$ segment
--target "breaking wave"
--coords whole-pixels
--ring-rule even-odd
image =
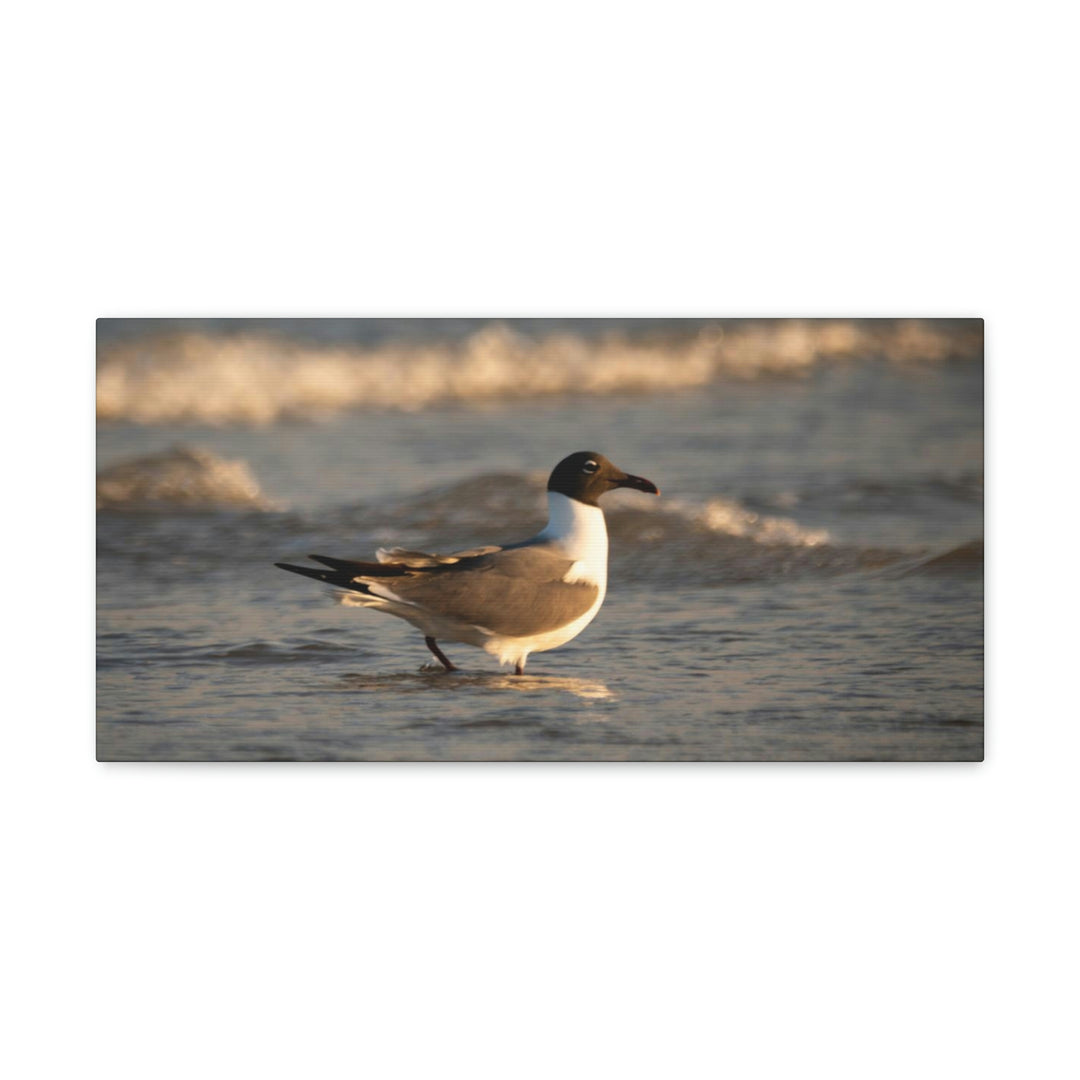
[[[206,450],[183,446],[177,446],[160,453],[118,463],[100,471],[97,476],[97,508],[111,510],[151,510],[161,508],[210,509],[218,508],[273,509],[275,505],[263,495],[255,478],[246,462],[224,459]]]
[[[595,334],[580,333],[561,323],[549,332],[526,332],[502,323],[489,323],[460,338],[427,339],[396,336],[374,341],[308,340],[273,332],[271,323],[232,334],[174,328],[164,333],[114,337],[100,342],[97,378],[97,413],[100,420],[142,423],[265,424],[282,419],[318,419],[356,408],[419,410],[434,406],[576,393],[596,395],[670,391],[704,386],[721,378],[747,379],[804,373],[822,362],[877,359],[902,365],[981,357],[982,324],[974,320],[728,320],[696,325],[695,330],[641,332],[624,327]]]
[[[369,504],[345,504],[300,514],[267,500],[245,461],[226,460],[200,448],[174,447],[166,452],[116,464],[98,474],[98,508],[128,514],[118,532],[105,519],[98,534],[101,550],[113,553],[142,549],[147,539],[134,523],[140,518],[152,522],[173,514],[173,527],[204,521],[191,511],[241,509],[258,513],[220,516],[187,537],[187,547],[208,562],[233,572],[237,551],[258,552],[267,564],[280,558],[300,558],[320,548],[344,558],[371,559],[379,547],[393,545],[444,555],[480,544],[512,544],[538,532],[546,521],[545,474],[489,474]],[[605,501],[613,572],[623,580],[683,587],[689,566],[696,585],[708,586],[765,581],[809,574],[834,574],[881,569],[901,576],[981,573],[983,544],[975,542],[947,551],[836,543],[825,529],[808,527],[790,517],[758,512],[738,499],[724,496],[642,499],[638,493],[615,491]],[[155,573],[188,573],[185,566],[166,559]],[[512,533],[493,528],[494,522],[516,522]],[[152,527],[154,545],[159,543],[157,527]]]

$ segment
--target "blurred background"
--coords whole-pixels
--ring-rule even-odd
[[[98,322],[98,753],[104,759],[978,759],[982,754],[983,333],[981,320],[433,319],[103,319]],[[543,525],[545,477],[561,456],[594,449],[661,486],[659,501],[616,492],[607,505],[613,552],[608,600],[590,629],[561,650],[532,657],[526,679],[506,678],[479,650],[450,646],[460,677],[432,672],[419,632],[395,619],[352,608],[331,590],[275,570],[271,563],[316,552],[366,558],[382,543],[441,550],[522,539]]]

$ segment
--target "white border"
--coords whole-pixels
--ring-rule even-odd
[[[1073,645],[1072,500],[1076,217],[1068,103],[1076,99],[1076,71],[1056,3],[1018,15],[961,2],[876,9],[836,3],[727,9],[713,5],[337,5],[306,11],[233,3],[171,8],[107,2],[82,11],[23,8],[13,17],[12,103],[7,391],[9,689],[2,791],[8,836],[8,1075],[141,1077],[452,1076],[1063,1076],[1075,1060],[1069,990],[1075,961]],[[988,318],[988,762],[964,766],[100,766],[92,755],[92,342],[95,316],[177,315],[968,315]]]

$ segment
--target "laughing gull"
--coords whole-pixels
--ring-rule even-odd
[[[606,594],[608,539],[604,515],[597,500],[609,490],[624,487],[659,495],[655,483],[623,472],[600,453],[585,451],[566,456],[554,469],[547,484],[549,519],[545,528],[534,537],[514,544],[476,548],[444,556],[396,548],[378,550],[375,563],[311,555],[327,569],[276,563],[279,568],[360,593],[359,605],[400,617],[418,628],[425,636],[426,645],[448,671],[457,670],[436,643],[440,639],[478,646],[522,675],[528,654],[558,648],[579,634],[595,617]]]

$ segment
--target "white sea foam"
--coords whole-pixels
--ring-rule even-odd
[[[811,529],[802,526],[792,519],[758,514],[749,510],[733,499],[712,498],[694,515],[694,519],[699,521],[712,531],[740,537],[747,537],[763,544],[779,544],[805,546],[816,546],[828,543],[831,537],[825,529]]]
[[[393,339],[373,346],[309,343],[261,332],[215,335],[197,331],[117,340],[102,345],[98,366],[97,409],[100,420],[144,423],[265,424],[284,418],[318,419],[344,410],[366,407],[415,411],[441,404],[580,393],[596,395],[674,390],[704,386],[722,377],[746,379],[803,373],[822,361],[877,357],[898,363],[937,362],[955,356],[977,356],[981,349],[981,330],[923,321],[778,320],[706,326],[692,333],[662,338],[616,331],[595,338],[564,330],[536,338],[493,322],[458,342]]]
[[[831,538],[827,530],[804,527],[791,518],[760,514],[751,510],[735,499],[719,496],[702,499],[666,497],[662,501],[633,504],[620,492],[609,499],[609,517],[614,531],[618,531],[623,521],[632,522],[632,528],[644,540],[665,538],[671,529],[701,529],[718,535],[749,539],[760,545],[813,547],[830,543]],[[652,523],[640,515],[648,515]]]

